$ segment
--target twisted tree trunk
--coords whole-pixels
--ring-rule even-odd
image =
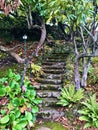
[[[24,59],[19,56],[19,55],[12,51],[17,47],[21,45],[17,45],[14,47],[9,49],[9,48],[2,46],[0,46],[0,51],[4,52],[8,54],[14,58],[18,63],[24,63]]]
[[[43,44],[45,40],[46,36],[46,29],[45,24],[46,23],[42,22],[41,31],[41,35],[40,40],[36,49],[35,54],[37,56],[38,56],[38,52],[43,48]]]

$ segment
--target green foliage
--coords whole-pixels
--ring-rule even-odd
[[[41,66],[38,65],[33,63],[32,65],[31,63],[31,71],[35,77],[38,77],[43,73],[42,70]]]
[[[78,111],[81,115],[79,119],[85,121],[86,123],[84,127],[85,128],[90,127],[94,127],[98,128],[98,103],[96,101],[96,94],[92,95],[94,96],[90,96],[90,98],[85,100],[86,101],[82,102],[83,109],[82,107],[82,109]]]
[[[94,57],[92,60],[93,63],[98,63],[98,57]]]
[[[98,79],[98,75],[95,73],[97,73],[97,69],[96,71],[95,68],[92,66],[90,66],[88,70],[88,75],[89,73],[88,78],[88,84],[95,84],[96,83]]]
[[[83,89],[81,89],[77,91],[75,89],[74,85],[70,85],[67,89],[67,87],[64,87],[61,91],[61,95],[59,99],[61,100],[56,104],[59,104],[63,106],[67,106],[71,107],[75,104],[79,102],[80,102],[81,99],[83,99],[84,95],[83,91],[84,93]]]
[[[20,86],[21,78],[19,74],[16,74],[11,71],[13,70],[9,70],[8,74],[7,76],[0,79],[0,99],[2,103],[0,107],[1,107],[0,114],[0,119],[1,117],[0,124],[0,129],[2,129],[2,130],[6,128],[7,129],[11,128],[13,130],[21,130],[26,128],[27,126],[32,127],[33,124],[36,119],[36,114],[38,111],[38,104],[41,103],[41,99],[40,98],[36,96],[36,93],[32,85],[30,85],[30,81],[26,80],[25,79],[24,84],[21,89]]]

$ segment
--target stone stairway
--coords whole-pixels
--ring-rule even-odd
[[[45,58],[42,64],[42,68],[44,73],[41,77],[37,79],[38,80],[36,81],[40,83],[40,87],[37,90],[37,95],[43,99],[41,100],[43,100],[41,105],[40,106],[40,110],[38,116],[43,118],[50,119],[50,118],[52,119],[56,118],[60,116],[63,116],[64,113],[57,110],[58,108],[57,104],[56,104],[58,100],[58,98],[60,95],[60,91],[63,85],[63,80],[65,73],[66,58],[68,54],[69,53],[57,53],[55,52],[53,53],[49,56]]]

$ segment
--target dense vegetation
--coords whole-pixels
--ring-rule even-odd
[[[69,120],[69,124],[72,125],[72,121],[78,117],[86,122],[85,127],[98,127],[98,116],[97,118],[98,110],[98,105],[96,101],[97,94],[93,96],[93,93],[97,93],[98,77],[98,14],[98,0],[47,0],[49,1],[43,0],[12,0],[14,1],[8,0],[0,0],[0,33],[1,31],[0,40],[0,52],[1,50],[0,58],[10,55],[20,64],[24,63],[24,69],[21,86],[21,79],[20,75],[16,74],[10,70],[4,77],[0,79],[0,101],[2,101],[3,96],[7,106],[0,105],[0,118],[1,116],[0,127],[1,129],[8,128],[15,130],[28,129],[33,126],[33,124],[36,118],[36,114],[38,111],[37,105],[42,102],[36,95],[34,88],[30,85],[30,81],[25,79],[27,67],[28,69],[27,76],[31,68],[32,77],[37,77],[43,74],[40,65],[44,56],[49,54],[53,48],[56,41],[58,43],[58,47],[59,49],[54,51],[59,51],[62,41],[64,43],[65,49],[68,47],[70,52],[66,62],[66,71],[67,71],[64,82],[64,88],[62,89],[58,104],[68,108],[66,113],[69,111],[70,114],[66,115]],[[28,37],[28,39],[24,39],[24,43],[28,40],[29,42],[28,47],[24,46],[24,50],[22,44],[19,44],[23,41],[22,37],[25,33]],[[28,48],[32,52],[28,53],[28,57],[24,57]],[[36,64],[29,65],[32,61],[32,56],[34,57],[33,62],[37,61]],[[5,69],[0,71],[1,75]],[[23,65],[20,70],[21,71],[23,69]],[[20,46],[19,50],[16,49]],[[7,55],[3,54],[7,52]],[[16,116],[15,113],[19,113]],[[33,42],[37,40],[37,42]]]

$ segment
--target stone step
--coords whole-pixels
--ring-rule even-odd
[[[53,54],[45,58],[50,59],[62,59],[62,60],[66,59],[67,55],[57,55],[59,54],[55,55],[57,54]]]
[[[59,69],[57,70],[65,69],[65,66],[64,65],[58,66],[57,65],[53,66],[47,65],[42,66],[43,69]]]
[[[40,108],[40,109],[37,116],[44,119],[56,119],[56,118],[64,116],[64,112],[58,111],[58,108],[46,107],[42,108]]]
[[[47,73],[43,73],[45,74],[41,76],[42,78],[53,79],[61,79],[62,80],[64,74],[53,74],[49,73],[51,74]]]
[[[60,91],[47,90],[42,91],[44,90],[42,90],[38,90],[40,91],[37,91],[37,95],[42,98],[48,98],[46,97],[53,98],[58,98],[60,95]]]
[[[48,98],[42,98],[42,102],[43,103],[39,104],[40,109],[42,107],[55,107],[59,105],[57,105],[58,99],[56,98],[50,98],[46,97]]]
[[[41,78],[37,78],[36,81],[43,84],[61,84],[62,82],[62,80],[58,79],[47,79]]]
[[[66,59],[59,59],[61,58],[57,59],[51,58],[52,59],[47,58],[46,61],[49,62],[65,62]]]
[[[65,65],[65,62],[51,62],[47,61],[49,62],[45,61],[41,64],[44,65],[49,65],[56,66]]]
[[[61,90],[61,89],[63,86],[63,84],[56,85],[50,84],[42,84],[41,86],[40,84],[40,89],[43,90]]]
[[[58,69],[60,70],[56,69],[43,69],[42,68],[43,72],[48,73],[52,74],[50,73],[55,74],[63,74],[64,72],[64,68],[63,70],[61,69],[62,70]]]

